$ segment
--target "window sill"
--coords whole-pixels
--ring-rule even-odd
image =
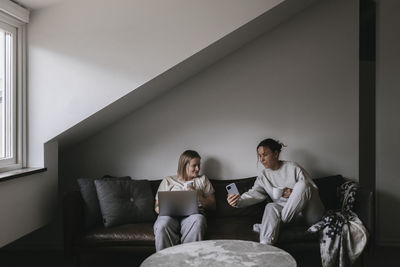
[[[6,181],[22,177],[30,175],[37,173],[43,172],[47,171],[47,168],[23,168],[21,169],[13,170],[0,173],[0,183]]]

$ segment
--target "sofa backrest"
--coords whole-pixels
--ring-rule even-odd
[[[248,178],[238,179],[232,180],[217,180],[209,179],[215,189],[216,205],[216,210],[214,211],[208,212],[207,216],[212,217],[251,216],[262,216],[264,208],[267,202],[267,200],[257,205],[252,206],[245,209],[239,209],[231,207],[226,201],[227,193],[225,188],[228,184],[232,183],[236,184],[240,193],[243,193],[249,190],[253,185],[256,177],[252,177]],[[151,180],[150,182],[153,194],[154,197],[162,180]]]
[[[338,191],[340,187],[345,181],[345,179],[340,175],[335,175],[333,176],[329,176],[325,177],[317,178],[313,180],[319,189],[319,192],[320,198],[324,205],[327,210],[336,210],[340,208],[340,200],[339,191]]]
[[[238,189],[240,194],[246,192],[251,189],[255,181],[256,177],[250,177],[248,178],[239,179],[231,180],[210,180],[215,190],[216,206],[215,212],[210,212],[210,217],[236,217],[240,216],[255,217],[261,217],[263,213],[264,208],[266,204],[270,199],[268,198],[264,201],[256,205],[251,206],[244,208],[235,208],[231,206],[227,203],[227,195],[226,186],[231,183],[235,183]]]
[[[267,202],[271,201],[269,197],[264,201],[256,205],[240,209],[231,207],[226,201],[227,195],[226,186],[231,183],[235,183],[238,189],[241,194],[252,188],[256,177],[248,177],[250,178],[223,180],[217,180],[209,179],[215,189],[216,205],[216,211],[209,212],[208,216],[213,217],[226,217],[249,216],[253,216],[258,217],[262,216],[264,208]],[[326,209],[338,209],[340,200],[338,194],[338,187],[346,180],[340,175],[335,175],[333,176],[322,177],[313,180],[319,189],[321,201],[322,201]],[[162,180],[154,180],[150,181],[153,194],[154,197]]]
[[[150,180],[150,183],[153,195],[155,197],[156,194],[159,186],[162,180]]]

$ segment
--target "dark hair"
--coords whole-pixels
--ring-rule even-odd
[[[279,141],[273,140],[275,139],[268,138],[263,140],[258,144],[257,149],[257,151],[259,147],[268,147],[272,152],[276,152],[275,151],[281,152],[282,147],[287,147],[284,144]]]
[[[185,150],[181,155],[178,162],[178,168],[177,173],[181,178],[185,179],[187,174],[186,173],[186,166],[190,161],[191,160],[195,158],[201,159],[199,153],[193,150]]]

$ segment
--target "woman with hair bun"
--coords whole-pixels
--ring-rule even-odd
[[[257,178],[252,188],[241,195],[228,195],[227,201],[231,206],[240,208],[252,205],[263,201],[269,196],[272,200],[265,208],[261,224],[254,224],[254,230],[259,232],[260,243],[272,245],[277,242],[279,235],[279,228],[282,223],[288,223],[303,218],[308,225],[312,225],[322,217],[325,209],[320,199],[318,188],[303,168],[294,162],[280,160],[279,157],[281,150],[284,145],[278,141],[269,138],[261,141],[257,147],[257,151],[258,159],[265,168]]]

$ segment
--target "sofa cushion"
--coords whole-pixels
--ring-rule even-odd
[[[234,217],[243,216],[248,216],[260,218],[262,216],[266,203],[270,201],[269,197],[264,201],[258,204],[254,205],[244,208],[236,208],[232,207],[228,204],[226,199],[227,197],[226,185],[231,183],[235,183],[238,189],[240,194],[245,192],[252,188],[256,177],[252,177],[250,178],[239,179],[233,180],[210,180],[215,190],[216,206],[216,211],[212,212],[208,212],[210,217],[225,217],[236,216]]]
[[[207,230],[205,238],[213,240],[218,239],[232,239],[253,241],[258,242],[259,240],[259,234],[253,231],[253,224],[261,222],[255,218],[257,217],[245,217],[247,216],[240,217],[234,216],[236,217],[227,217],[223,218],[219,217],[209,218],[207,221]]]
[[[311,233],[307,232],[308,227],[305,225],[299,225],[295,224],[297,225],[283,225],[280,230],[278,241],[279,244],[289,243],[306,242],[319,242],[318,239],[318,234],[316,233]]]
[[[154,199],[152,195],[150,184],[148,180],[131,180],[127,181],[115,180],[95,180],[96,189],[104,225],[105,227],[109,227],[129,223],[143,222],[150,221],[154,221],[155,215],[153,207],[154,205]]]
[[[313,180],[319,189],[319,192],[320,198],[324,205],[327,210],[331,210],[329,209],[335,210],[340,208],[340,198],[338,192],[338,190],[340,186],[344,182],[344,178],[340,175],[334,175],[336,176],[331,176],[318,178]]]
[[[86,228],[89,228],[101,222],[101,215],[96,188],[94,182],[96,179],[113,180],[128,180],[132,179],[128,176],[122,177],[114,177],[106,175],[101,178],[81,178],[77,179],[80,190],[84,203],[84,223]]]
[[[126,246],[154,246],[154,241],[155,239],[153,231],[153,222],[147,222],[143,223],[127,224],[121,225],[110,228],[106,228],[103,226],[98,226],[92,229],[82,236],[81,241],[82,245],[86,247],[92,247],[90,246],[101,247]]]
[[[214,218],[208,219],[208,224],[206,236],[206,239],[235,239],[259,242],[259,234],[253,231],[253,224],[262,222],[254,217],[228,217],[226,218]],[[282,225],[279,236],[278,244],[304,242],[318,242],[318,234],[310,233],[307,232],[308,226],[301,224],[290,224],[288,225]]]

